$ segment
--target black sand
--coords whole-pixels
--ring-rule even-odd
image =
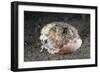
[[[71,59],[69,60],[74,59],[89,59],[90,57],[90,15],[88,14],[71,14],[65,13],[67,14],[61,13],[50,13],[34,12],[29,12],[25,11],[24,14],[24,61],[39,61],[54,60],[67,60]],[[42,52],[40,52],[41,48],[40,49],[41,44],[39,39],[40,35],[40,32],[43,26],[44,26],[48,23],[53,22],[56,21],[66,22],[72,25],[76,28],[77,28],[81,37],[83,42],[81,48],[76,51],[76,52],[69,54],[64,55],[60,55],[56,54],[57,55],[51,55],[45,50]]]

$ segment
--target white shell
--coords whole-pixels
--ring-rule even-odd
[[[70,26],[69,24],[66,23],[62,23],[62,22],[57,22],[58,23],[54,22],[54,23],[50,23],[50,24],[48,24],[42,28],[41,32],[40,39],[42,43],[41,47],[42,49],[41,49],[41,53],[43,51],[43,49],[46,49],[48,51],[48,53],[50,53],[50,54],[55,54],[55,53],[58,53],[60,51],[60,48],[56,48],[54,46],[55,43],[53,42],[54,40],[51,40],[49,36],[49,32],[50,32],[51,28],[55,27],[56,24],[59,24],[60,25],[61,24],[61,26],[63,26],[63,27],[70,27],[71,28],[72,27],[73,30],[75,30],[77,32],[78,32],[77,29],[75,29],[73,26]],[[80,37],[77,37],[77,36],[70,40],[67,45],[69,45],[72,51],[75,51],[81,47],[81,44],[82,44],[82,39]],[[56,39],[57,41],[62,41],[62,34],[59,33],[62,33],[62,31],[59,30],[59,29],[56,29]],[[71,36],[73,36],[74,35],[73,32],[71,30],[69,30]],[[57,35],[59,35],[58,37]],[[47,42],[45,42],[46,40]],[[62,24],[61,23],[62,23]],[[78,34],[78,33],[77,34]]]
[[[82,42],[81,38],[75,38],[69,42],[70,45],[72,49],[72,51],[75,51],[81,47],[82,43]]]

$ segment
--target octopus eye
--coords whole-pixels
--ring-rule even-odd
[[[68,28],[63,28],[63,33],[67,33]]]
[[[47,40],[43,41],[46,43],[47,43]]]

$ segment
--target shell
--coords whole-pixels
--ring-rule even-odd
[[[67,23],[61,22],[54,22],[50,23],[43,27],[41,31],[40,39],[42,43],[42,50],[43,48],[47,50],[48,53],[53,54],[58,54],[56,53],[60,54],[64,54],[71,53],[75,51],[80,48],[82,43],[82,39],[80,37],[77,29],[71,25]]]

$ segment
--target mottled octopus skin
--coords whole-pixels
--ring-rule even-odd
[[[68,25],[69,30],[71,37],[65,38],[62,40],[62,44],[60,41],[61,44],[60,45],[53,43],[53,45],[51,45],[55,48],[50,48],[48,49],[48,53],[53,54],[68,54],[73,52],[80,48],[80,47],[82,43],[82,41],[78,33],[78,30],[74,27],[72,25]],[[56,32],[52,32],[54,31],[50,32],[50,34],[54,42],[55,41],[57,41],[56,37],[57,37],[56,34]],[[58,32],[59,34],[59,29]],[[58,23],[58,22],[57,21],[57,23]],[[45,26],[45,28],[46,28],[46,27]],[[62,32],[61,31],[61,33],[62,33]],[[56,43],[57,43],[58,42],[56,42]],[[56,40],[55,40],[55,39],[56,39]]]

